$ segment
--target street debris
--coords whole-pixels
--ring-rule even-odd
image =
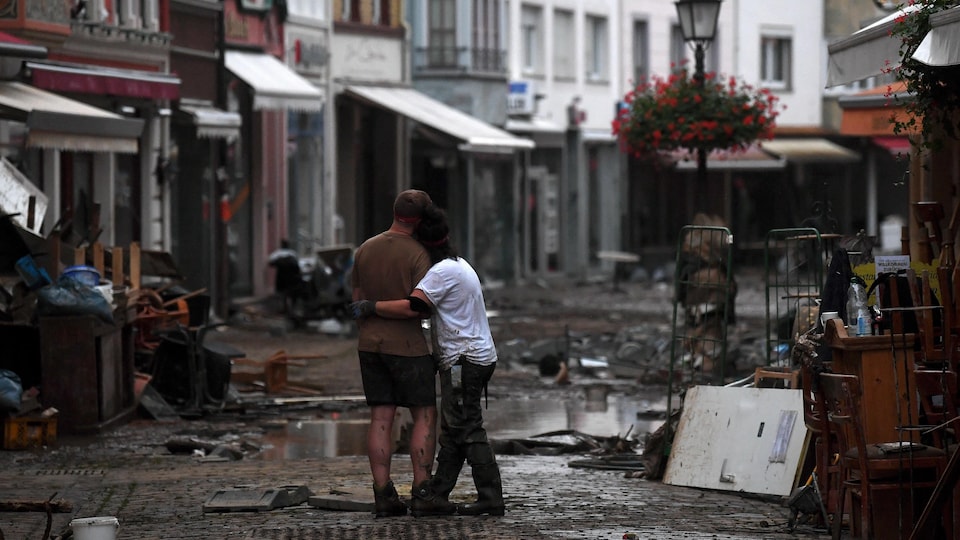
[[[307,502],[314,493],[305,486],[299,485],[297,486],[284,486],[268,488],[238,486],[234,488],[217,490],[203,505],[203,512],[254,512],[269,511],[274,509],[301,505]]]

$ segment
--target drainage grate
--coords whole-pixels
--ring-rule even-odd
[[[26,475],[41,476],[101,476],[105,475],[105,470],[101,469],[55,469],[53,470],[38,470],[32,473],[27,472],[23,473]]]
[[[335,527],[310,530],[306,527],[264,528],[252,531],[243,539],[250,540],[366,540],[373,538],[402,538],[406,540],[513,540],[539,538],[543,536],[536,530],[522,531],[523,526],[513,523],[509,524],[510,534],[504,534],[504,524],[498,519],[475,518],[467,519],[444,518],[404,519],[398,520],[386,520],[382,523],[351,525],[340,524]]]

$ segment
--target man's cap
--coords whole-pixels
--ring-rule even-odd
[[[402,192],[397,196],[394,205],[394,218],[399,222],[415,224],[419,222],[423,215],[424,211],[432,202],[430,196],[422,190],[410,189]]]

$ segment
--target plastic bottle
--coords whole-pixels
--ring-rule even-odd
[[[866,290],[863,284],[857,277],[851,279],[847,294],[846,312],[848,320],[849,333],[858,336],[863,336],[870,335],[872,330],[872,319],[870,311],[867,305],[867,299]]]

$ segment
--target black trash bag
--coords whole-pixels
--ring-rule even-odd
[[[20,378],[15,372],[4,369],[0,369],[0,412],[15,412],[19,410],[22,399],[22,386]]]
[[[62,276],[57,283],[43,287],[37,291],[37,302],[36,315],[41,316],[70,316],[89,315],[96,316],[104,322],[110,324],[114,324],[113,309],[104,296],[94,289],[72,278]]]

